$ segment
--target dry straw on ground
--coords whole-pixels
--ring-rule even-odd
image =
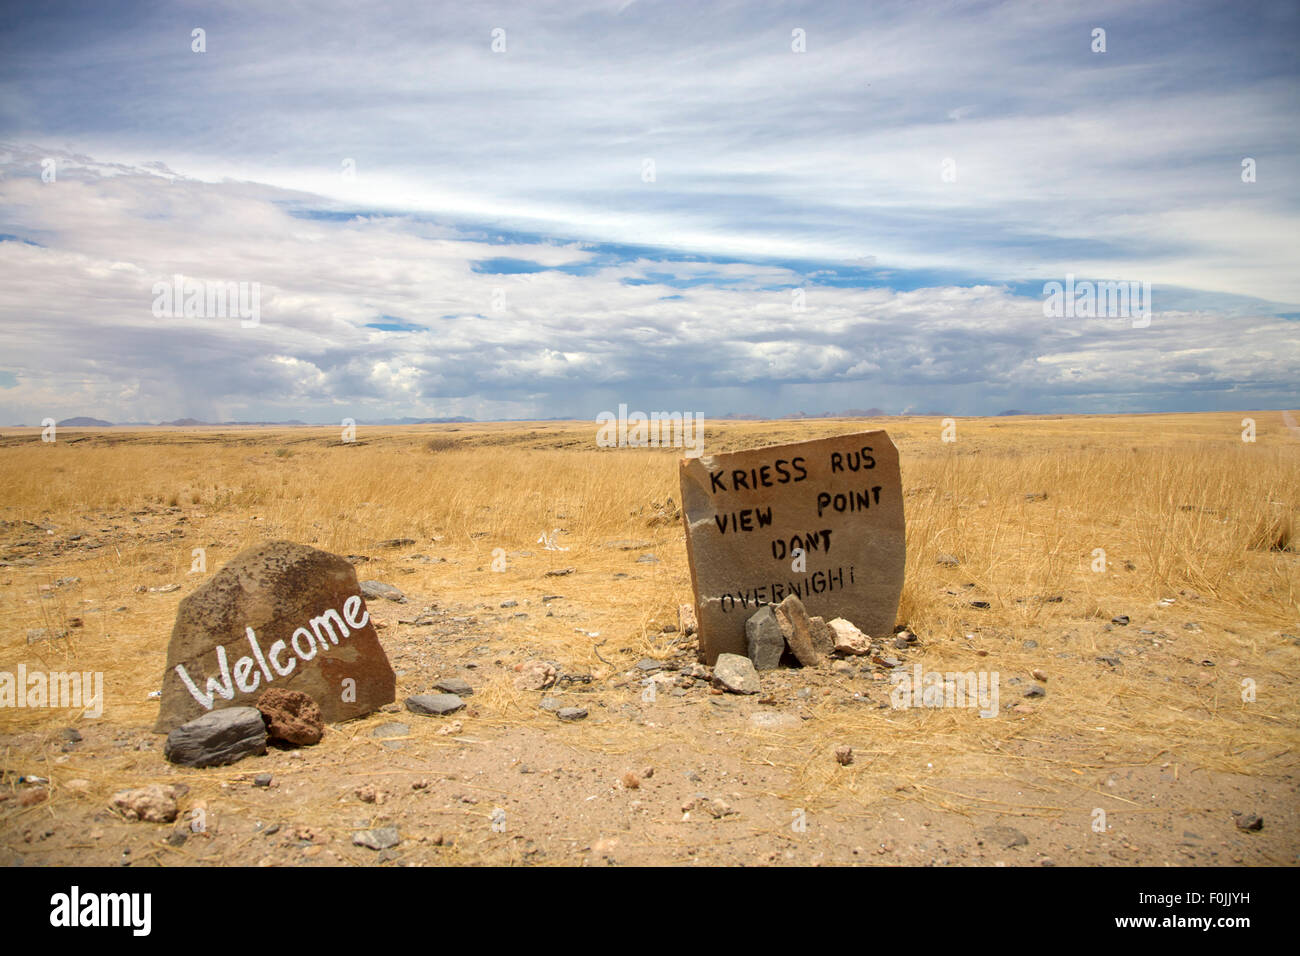
[[[901,450],[908,528],[907,574],[899,619],[921,636],[921,649],[908,657],[938,671],[999,670],[1005,701],[1019,696],[1006,680],[1047,668],[1049,700],[1030,720],[982,720],[951,710],[897,712],[845,705],[842,694],[812,699],[813,720],[786,732],[746,730],[735,745],[746,760],[788,769],[791,797],[812,808],[844,797],[904,792],[937,808],[990,809],[955,786],[930,787],[923,768],[937,761],[959,776],[1019,780],[1028,759],[1039,776],[1067,785],[1092,769],[1165,764],[1268,775],[1297,747],[1294,637],[1300,634],[1300,560],[1291,531],[1300,507],[1300,444],[1274,412],[1259,412],[1257,441],[1241,441],[1241,414],[958,420],[956,442],[943,443],[937,418],[709,424],[705,450],[722,451],[886,426]],[[85,531],[105,543],[1,568],[0,671],[17,667],[105,672],[108,724],[132,733],[150,723],[176,602],[206,575],[190,575],[193,548],[205,547],[208,574],[246,546],[277,537],[373,559],[359,571],[440,603],[485,607],[562,592],[583,611],[581,634],[570,617],[532,617],[511,636],[529,656],[551,658],[612,688],[636,659],[673,653],[675,636],[661,633],[691,593],[681,526],[649,521],[678,492],[675,449],[597,449],[592,423],[359,428],[356,442],[340,443],[338,429],[61,432],[57,444],[43,445],[34,429],[0,437],[1,545],[17,554],[23,540]],[[97,794],[143,782],[156,755],[126,752],[71,768],[50,764],[51,747],[2,751],[3,765],[59,780],[86,777]],[[475,737],[554,722],[504,676],[486,677],[476,696]],[[631,723],[570,740],[605,753],[648,753],[673,736],[689,744],[690,729],[653,730]],[[65,713],[0,711],[0,739],[67,726]],[[606,542],[635,538],[660,559],[634,581],[613,577],[628,555]],[[376,748],[364,731],[380,718],[339,728],[323,757],[345,762],[350,748]],[[180,776],[204,793],[243,773],[236,768]],[[1176,658],[1172,671],[1154,680],[1137,650]],[[63,629],[79,618],[66,640],[28,644],[28,628]],[[407,608],[375,606],[389,640]],[[841,768],[828,755],[841,743],[854,747],[853,765]],[[1258,682],[1258,702],[1242,702],[1238,674]],[[376,541],[414,538],[407,548],[377,549]],[[175,584],[179,593],[138,593],[135,588]],[[491,570],[496,548],[507,554],[507,571]],[[1118,669],[1096,659],[1118,651],[1126,655]],[[1128,627],[1104,628],[1118,614],[1131,617]],[[956,568],[936,562],[940,553],[957,557]]]

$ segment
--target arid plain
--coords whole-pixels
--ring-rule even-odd
[[[103,716],[53,708],[0,708],[0,861],[7,865],[915,864],[956,865],[1294,865],[1299,858],[1300,684],[1300,429],[1278,411],[1203,414],[959,419],[951,442],[937,417],[707,422],[706,454],[884,427],[900,449],[907,525],[906,577],[898,620],[917,641],[870,636],[905,667],[1000,675],[1001,713],[985,720],[972,709],[891,707],[887,665],[863,657],[817,668],[764,672],[759,696],[730,696],[679,673],[696,659],[694,641],[678,628],[678,606],[692,600],[681,518],[677,449],[597,447],[593,422],[553,422],[360,428],[350,443],[334,428],[64,429],[48,444],[37,429],[0,429],[0,670],[102,672]],[[400,587],[407,603],[368,602],[398,680],[396,705],[329,729],[320,744],[199,771],[167,764],[152,725],[176,604],[243,548],[281,538],[351,557],[360,576]],[[113,792],[150,783],[185,784],[175,825],[127,822],[108,809]],[[408,714],[400,702],[453,675],[475,689],[455,719]],[[515,689],[515,665],[537,657],[558,663],[561,680],[547,692]],[[380,852],[352,843],[355,831],[395,825],[401,842]],[[544,696],[587,709],[587,719],[564,723],[540,704]],[[1255,421],[1254,441],[1243,441],[1243,418]]]

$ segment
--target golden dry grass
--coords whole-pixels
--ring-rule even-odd
[[[1006,678],[1046,666],[1051,696],[1029,720],[978,720],[968,711],[893,712],[843,707],[835,697],[813,704],[818,719],[783,734],[748,730],[738,746],[747,759],[789,769],[792,795],[811,807],[853,792],[865,799],[903,787],[936,807],[994,809],[958,790],[928,786],[926,772],[1020,781],[1028,743],[1038,777],[1090,787],[1095,768],[1163,764],[1265,774],[1297,747],[1296,641],[1300,631],[1300,555],[1284,546],[1300,506],[1300,440],[1275,412],[959,420],[956,443],[942,443],[936,418],[713,424],[706,429],[706,451],[715,452],[884,426],[900,448],[908,527],[907,574],[899,618],[923,637],[919,659],[928,671],[998,670]],[[128,533],[93,551],[68,550],[29,566],[0,567],[0,666],[104,671],[109,722],[130,728],[150,724],[176,602],[205,576],[189,574],[192,547],[206,547],[209,573],[248,545],[276,537],[376,559],[360,572],[441,602],[486,605],[562,591],[582,609],[582,627],[601,640],[575,633],[572,617],[531,620],[519,634],[533,652],[614,684],[637,657],[667,652],[661,628],[691,596],[681,525],[646,526],[659,504],[678,497],[676,450],[596,448],[592,423],[537,423],[360,429],[355,443],[342,444],[337,429],[61,433],[56,445],[43,445],[33,430],[0,438],[1,519],[55,526],[60,539],[75,530],[125,526]],[[542,720],[503,677],[479,688],[477,736]],[[692,731],[630,725],[589,735],[583,745],[610,753],[643,753]],[[613,580],[628,556],[601,545],[617,538],[647,539],[660,560],[636,580]],[[0,710],[0,734],[64,726],[66,714]],[[1174,661],[1156,677],[1134,657],[1113,671],[1094,657],[1137,645]],[[28,645],[27,628],[63,626],[73,616],[86,621],[67,641]],[[96,787],[106,793],[132,773],[132,756],[105,763]],[[447,559],[395,577],[399,556],[411,550]],[[825,755],[839,741],[853,744],[861,759],[843,773]],[[374,550],[374,541],[403,536],[418,543],[397,553]],[[1259,685],[1256,703],[1242,702],[1239,680],[1248,675]],[[181,583],[179,594],[138,594],[134,587]],[[40,589],[68,574],[82,579],[78,589]],[[1241,441],[1241,418],[1259,423],[1255,443]],[[1103,625],[1119,613],[1131,616],[1131,627],[1106,632]],[[503,574],[490,568],[497,547],[512,555]],[[545,551],[537,538],[553,529],[562,551]],[[7,531],[6,545],[45,531]],[[939,552],[960,558],[958,569],[936,564]],[[570,566],[575,575],[549,579],[542,572]],[[210,784],[231,770],[190,775]],[[1098,548],[1105,552],[1106,571],[1094,571]],[[180,515],[184,536],[170,534]],[[992,606],[973,611],[974,596]]]

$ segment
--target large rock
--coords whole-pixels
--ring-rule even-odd
[[[262,713],[270,738],[298,746],[314,745],[320,741],[324,732],[323,719],[319,708],[309,696],[300,692],[272,687],[262,694],[257,703],[257,709]]]
[[[761,688],[758,675],[752,662],[746,656],[723,654],[718,657],[714,666],[713,685],[727,692],[742,694],[758,694]]]
[[[803,603],[794,595],[788,595],[774,610],[775,616],[787,644],[802,666],[814,667],[823,662],[824,658],[818,652],[813,642],[809,617]]]
[[[756,670],[768,670],[777,668],[786,647],[786,642],[779,624],[770,606],[764,606],[746,621],[747,655]]]
[[[700,657],[709,664],[721,653],[747,653],[746,619],[758,608],[795,594],[813,616],[851,619],[869,633],[887,634],[893,631],[904,575],[905,543],[904,509],[897,449],[884,431],[872,431],[745,451],[683,459],[679,468],[688,554],[699,627]]]
[[[268,733],[260,711],[253,707],[229,707],[205,714],[174,729],[168,734],[164,748],[164,756],[169,762],[194,767],[208,767],[230,764],[249,756],[260,755],[266,752]]]
[[[156,731],[165,733],[204,713],[235,706],[252,705],[269,686],[299,691],[315,700],[325,721],[334,722],[367,714],[395,700],[395,676],[377,636],[351,564],[342,557],[291,542],[277,540],[242,552],[180,603],[169,646]]]

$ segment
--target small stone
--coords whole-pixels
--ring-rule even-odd
[[[274,776],[270,773],[259,773],[254,777],[253,784],[255,787],[270,788]]]
[[[408,547],[416,543],[415,539],[409,538],[394,538],[377,542],[372,546],[376,548],[395,548]]]
[[[179,847],[184,845],[188,838],[187,832],[183,829],[176,829],[168,836],[166,841],[168,845],[175,847]]]
[[[1024,696],[1027,698],[1040,698],[1046,696],[1046,690],[1040,686],[1036,685],[1032,685],[1026,690]]]
[[[575,566],[562,569],[552,570],[545,572],[545,576],[565,576],[574,573],[576,570]]]
[[[60,731],[60,735],[65,741],[73,743],[77,742],[81,742],[83,738],[80,732],[74,728],[65,728]]]
[[[565,707],[560,709],[556,712],[556,716],[563,721],[576,721],[584,719],[588,716],[588,712],[585,708],[573,707]]]
[[[438,729],[437,735],[444,736],[452,736],[460,734],[463,730],[463,723],[459,720],[454,720]]]
[[[377,851],[389,849],[396,846],[401,842],[399,832],[396,827],[385,827],[375,829],[359,831],[353,834],[352,841],[353,845],[365,847]]]
[[[374,580],[359,582],[360,591],[366,598],[377,599],[384,599],[399,603],[404,603],[408,600],[401,590],[389,584]]]
[[[1035,669],[1031,671],[1031,675],[1037,680],[1045,683],[1048,679],[1047,673],[1040,669]]]
[[[371,733],[372,737],[383,739],[406,736],[410,734],[410,729],[409,725],[398,722],[390,722],[381,725],[373,729]]]
[[[540,707],[545,710],[554,712],[559,710],[564,706],[563,701],[558,698],[547,696],[549,697],[543,697],[540,703]]]
[[[996,825],[983,828],[977,832],[977,836],[984,842],[1003,848],[1026,845],[1029,841],[1026,835],[1013,827],[1002,825]]]
[[[622,784],[625,789],[639,789],[640,785],[640,778],[633,771],[628,771],[622,776],[621,780]]]
[[[847,766],[853,763],[853,750],[851,746],[847,745],[840,745],[835,749],[834,754],[835,760],[842,766]]]
[[[714,686],[731,693],[744,694],[757,694],[761,689],[758,675],[753,663],[749,658],[734,654],[719,654],[714,667],[712,682]]]
[[[842,618],[835,618],[827,623],[833,635],[833,650],[838,653],[857,656],[867,655],[870,651],[870,640],[863,632],[850,622]]]
[[[1120,615],[1112,618],[1112,623],[1121,626],[1126,626],[1130,623],[1130,619],[1128,615]]]
[[[173,823],[178,813],[176,787],[151,784],[146,787],[121,791],[113,795],[109,807],[127,820],[160,823]]]
[[[47,788],[38,786],[24,789],[19,793],[18,800],[19,807],[28,807],[37,805],[46,801],[49,795]]]
[[[387,796],[385,792],[372,785],[368,784],[358,788],[354,791],[355,795],[361,802],[369,804],[381,804],[385,801]]]
[[[640,556],[636,559],[637,563],[659,563],[659,559],[653,554],[646,553]]]
[[[1243,830],[1254,831],[1262,830],[1263,826],[1263,821],[1262,817],[1256,814],[1242,814],[1236,818],[1235,823],[1236,827]]]
[[[944,553],[940,553],[936,559],[936,563],[943,566],[952,567],[957,567],[961,564],[959,560],[955,555]]]
[[[425,694],[408,697],[405,702],[406,709],[411,712],[422,715],[444,715],[453,713],[464,708],[465,703],[458,695],[445,693],[443,694]]]
[[[456,695],[462,697],[473,695],[474,691],[469,683],[463,679],[455,677],[449,677],[438,680],[433,686],[435,690],[445,693]]]
[[[802,722],[796,715],[770,711],[760,711],[753,714],[749,717],[750,723],[759,729],[776,731],[777,730],[789,730],[800,726]]]
[[[521,690],[542,690],[550,687],[555,683],[557,676],[556,668],[549,662],[538,660],[531,660],[516,667],[520,675],[514,681],[515,688]]]
[[[261,713],[255,707],[231,707],[207,713],[175,728],[167,735],[163,756],[172,763],[195,767],[208,767],[229,764],[252,755],[261,755],[266,752],[267,730]]]

